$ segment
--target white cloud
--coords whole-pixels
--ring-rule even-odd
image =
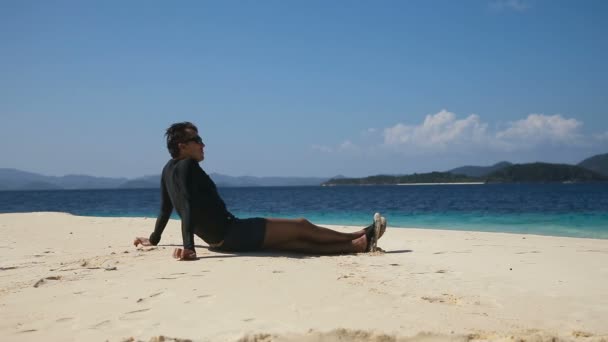
[[[356,149],[356,145],[351,142],[350,140],[347,140],[345,141],[339,145],[338,150],[344,151],[345,150],[351,150]]]
[[[443,110],[435,114],[427,115],[423,122],[417,125],[399,123],[391,127],[384,129],[384,146],[392,147],[402,152],[411,153],[462,151],[466,148],[470,151],[489,151],[510,152],[518,150],[533,150],[542,145],[553,146],[576,147],[587,146],[591,144],[591,140],[584,137],[580,131],[583,124],[578,120],[557,115],[531,114],[524,119],[508,123],[505,129],[489,131],[487,123],[484,123],[478,115],[472,114],[460,120],[454,113]],[[604,139],[607,135],[600,135],[597,139]]]
[[[346,140],[334,147],[323,145],[314,144],[310,147],[314,150],[324,153],[342,152],[349,151],[356,151],[359,147],[351,141],[350,140]]]
[[[384,141],[385,145],[394,146],[404,145],[418,148],[435,149],[443,149],[451,145],[457,144],[458,145],[468,143],[480,143],[487,139],[487,125],[480,122],[479,116],[472,114],[464,119],[457,119],[454,113],[443,110],[433,115],[427,115],[424,121],[421,125],[408,125],[399,123],[384,130]]]
[[[460,118],[454,113],[442,109],[439,113],[427,115],[420,123],[398,123],[387,128],[379,129],[372,135],[359,136],[359,139],[349,139],[334,145],[313,145],[312,148],[323,153],[331,153],[335,156],[364,156],[376,159],[380,154],[386,157],[400,155],[421,158],[439,158],[443,160],[461,160],[464,155],[471,160],[482,155],[489,156],[494,160],[511,159],[515,156],[521,159],[524,155],[534,159],[540,156],[554,156],[566,153],[575,153],[592,148],[599,148],[608,142],[608,132],[596,134],[591,133],[586,136],[582,134],[583,123],[575,119],[559,115],[531,114],[522,119],[505,123],[487,124],[479,115],[473,114]]]
[[[508,128],[496,134],[496,138],[503,141],[514,145],[535,143],[535,144],[548,142],[555,144],[577,144],[582,141],[582,137],[578,130],[582,126],[581,122],[574,119],[567,119],[559,115],[530,114],[527,118],[510,123]]]
[[[490,3],[490,8],[497,11],[508,10],[518,11],[519,12],[524,11],[530,8],[529,2],[522,0],[498,0]]]
[[[333,149],[330,147],[322,145],[317,145],[315,144],[310,147],[314,150],[316,150],[325,153],[329,153],[333,152]]]

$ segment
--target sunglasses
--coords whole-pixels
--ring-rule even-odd
[[[197,143],[198,144],[203,144],[203,141],[201,137],[197,135],[198,136],[196,136],[185,141],[186,143],[192,141]]]

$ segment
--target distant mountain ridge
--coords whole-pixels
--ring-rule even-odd
[[[95,189],[125,189],[160,188],[160,175],[154,175],[139,177],[134,179],[120,178],[97,177],[82,175],[68,175],[60,177],[40,175],[35,173],[8,168],[0,168],[0,190],[50,190]],[[329,179],[329,177],[324,178],[318,177],[259,177],[245,176],[237,177],[224,175],[217,173],[211,173],[210,176],[218,186],[232,187],[243,186],[241,187],[256,186],[316,186]]]
[[[608,181],[608,177],[591,170],[578,166],[566,164],[555,164],[536,162],[537,163],[515,164],[496,171],[484,177],[486,182],[587,182]]]
[[[361,178],[347,178],[343,175],[339,175],[332,178],[314,177],[257,177],[247,176],[235,177],[211,172],[210,176],[218,186],[230,187],[267,186],[307,186],[349,184],[387,184],[410,183],[428,183],[487,182],[509,182],[544,181],[553,182],[604,181],[608,180],[608,153],[590,157],[576,165],[539,163],[515,164],[505,161],[489,166],[465,166],[453,169],[446,172],[435,172],[407,175],[380,175]],[[156,188],[160,187],[160,175],[150,175],[132,179],[124,178],[96,177],[84,175],[48,176],[10,168],[0,168],[0,191],[7,190],[41,190],[64,189],[117,189]]]
[[[471,177],[482,177],[487,175],[493,172],[507,167],[513,165],[512,163],[506,161],[502,161],[491,166],[483,167],[485,166],[466,166],[460,167],[447,171],[448,172],[453,174],[457,174],[464,175]]]
[[[126,182],[127,178],[96,177],[84,175],[68,175],[59,177],[55,176],[47,176],[10,168],[0,168],[0,189],[7,190],[23,190],[38,189],[42,190],[59,189],[95,189],[118,188],[120,184]]]
[[[608,153],[602,154],[593,156],[584,160],[578,164],[578,166],[594,171],[603,175],[608,176]]]
[[[500,169],[483,176],[474,177],[456,173],[446,172],[434,172],[418,174],[395,176],[382,175],[359,178],[354,178],[332,179],[322,185],[378,185],[446,183],[452,184],[465,183],[539,183],[560,182],[564,183],[585,182],[603,182],[608,181],[608,177],[587,169],[578,166],[565,164],[537,163],[517,164],[513,164]]]
[[[464,166],[444,172],[415,173],[410,175],[379,175],[360,178],[353,178],[331,179],[321,185],[360,185],[383,184],[410,184],[433,183],[461,183],[478,182],[485,183],[500,182],[504,183],[523,182],[601,182],[608,181],[608,153],[587,158],[577,165],[544,163],[540,162],[520,164],[514,164],[505,161],[497,163],[491,166]]]

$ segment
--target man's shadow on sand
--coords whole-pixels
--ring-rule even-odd
[[[197,256],[197,260],[206,259],[221,258],[244,257],[284,257],[298,259],[304,259],[324,257],[341,256],[341,255],[314,254],[306,253],[287,252],[277,251],[267,251],[245,252],[232,252],[219,250],[203,245],[195,245],[195,248],[203,248],[215,253],[215,255]],[[386,254],[395,254],[410,253],[414,250],[404,249],[402,250],[391,250],[380,252]],[[158,247],[183,247],[183,245],[171,244],[162,244]],[[345,255],[352,255],[363,254],[365,253],[353,253]]]

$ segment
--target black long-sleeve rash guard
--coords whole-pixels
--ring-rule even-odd
[[[194,233],[208,243],[214,244],[223,241],[226,226],[234,217],[226,208],[225,204],[219,195],[215,184],[194,159],[170,159],[163,169],[161,179],[161,207],[154,231],[150,237],[150,241],[155,245],[159,242],[163,231],[169,219],[173,208],[175,208],[181,219],[182,227],[182,233],[184,248],[194,250]]]

